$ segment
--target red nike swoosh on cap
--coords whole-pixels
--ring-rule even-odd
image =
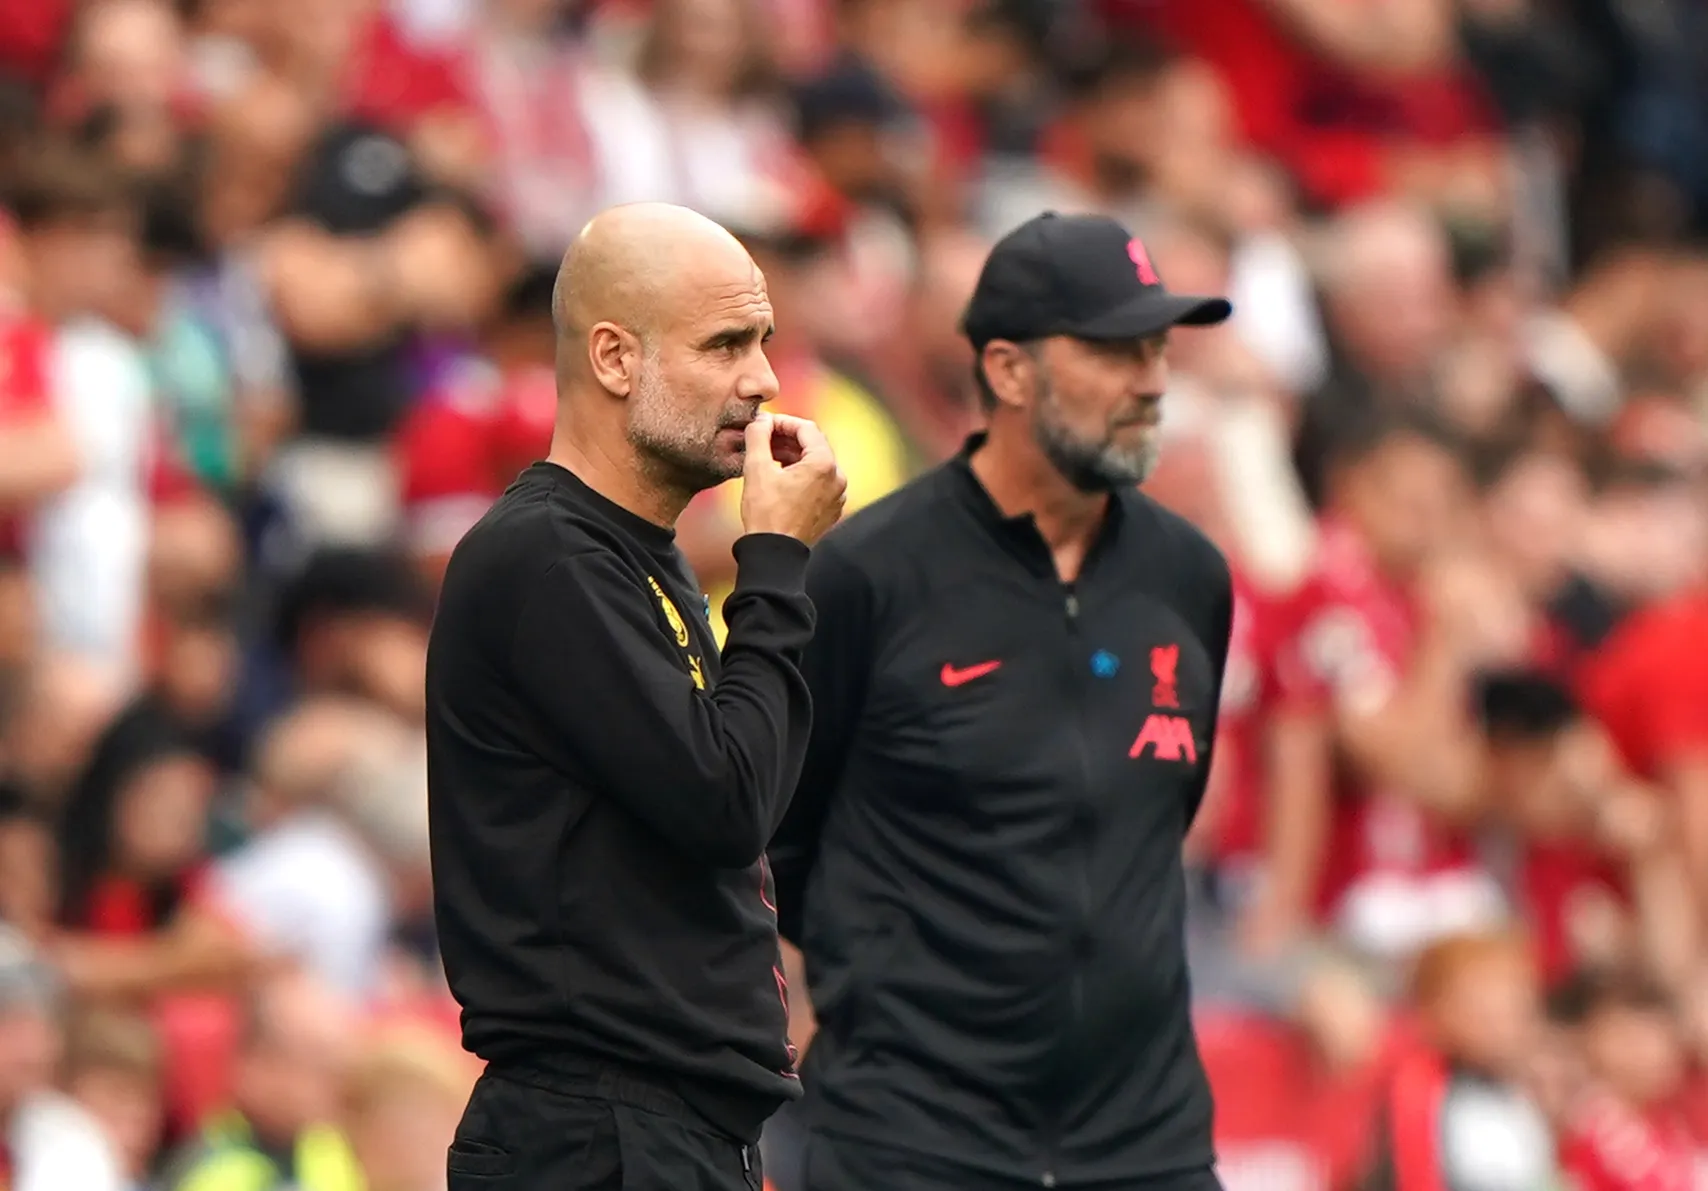
[[[941,680],[944,685],[951,688],[960,686],[997,670],[1003,664],[999,659],[961,668],[957,668],[951,664],[945,662],[940,673]]]

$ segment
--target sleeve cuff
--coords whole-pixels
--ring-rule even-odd
[[[762,589],[792,593],[805,591],[805,575],[811,548],[798,539],[780,534],[757,533],[740,536],[733,545],[733,552],[737,565],[735,591]]]

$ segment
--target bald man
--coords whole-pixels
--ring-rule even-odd
[[[554,293],[559,403],[549,458],[525,470],[451,555],[430,643],[427,682],[431,838],[437,924],[446,973],[463,1011],[464,1044],[488,1063],[449,1154],[450,1191],[497,1187],[709,1191],[760,1187],[756,1141],[764,1119],[799,1091],[787,1028],[771,879],[762,855],[799,775],[810,727],[810,700],[799,667],[815,621],[803,584],[810,544],[840,516],[845,484],[823,435],[809,422],[762,413],[778,384],[762,348],[773,322],[763,274],[725,229],[680,208],[648,203],[608,210],[585,227],[564,258]],[[673,525],[695,493],[739,476],[744,478],[736,587],[724,607],[728,638],[720,657],[700,589],[673,540]]]

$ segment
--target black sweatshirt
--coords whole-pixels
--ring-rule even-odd
[[[462,1007],[465,1045],[494,1064],[605,1061],[654,1073],[731,1134],[752,1141],[766,1116],[799,1091],[788,1046],[773,897],[763,852],[796,783],[810,730],[810,701],[799,665],[814,624],[803,586],[808,548],[787,536],[749,535],[737,541],[738,580],[725,609],[729,638],[720,658],[697,585],[669,531],[628,513],[558,466],[540,463],[526,470],[456,548],[448,567],[428,652],[427,689],[431,835],[437,927],[449,985]]]
[[[816,547],[807,585],[820,621],[806,663],[816,722],[801,785],[772,849],[784,935],[803,946],[820,1029],[802,1067],[812,1128],[962,1167],[969,1188],[1019,1178],[1042,1186],[1119,1185],[1211,1164],[1211,1101],[1191,1028],[1184,934],[1183,839],[1205,791],[1232,612],[1230,577],[1220,554],[1197,530],[1135,490],[1117,494],[1076,583],[1065,587],[1031,517],[1004,518],[962,456],[848,520]]]

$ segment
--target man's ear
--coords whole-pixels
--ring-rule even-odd
[[[596,381],[606,390],[619,397],[626,398],[632,392],[637,364],[640,356],[639,343],[632,333],[614,323],[600,321],[589,330],[588,353],[589,365]]]
[[[991,340],[982,349],[981,362],[987,382],[999,405],[1011,408],[1023,408],[1029,405],[1034,386],[1032,372],[1038,362],[1021,345],[1005,340]]]

